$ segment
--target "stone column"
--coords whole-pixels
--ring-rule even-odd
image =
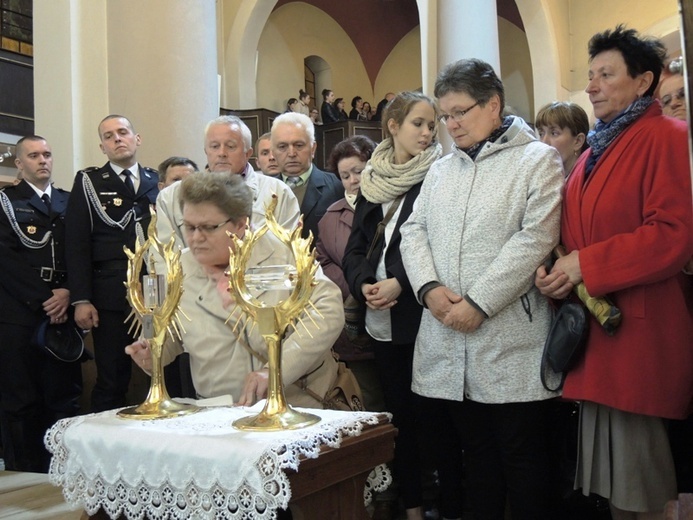
[[[432,97],[436,73],[449,63],[465,58],[479,58],[491,64],[500,78],[500,59],[496,5],[495,1],[481,0],[417,0],[421,24],[422,68],[422,82],[424,93]],[[446,152],[450,150],[452,142],[445,130],[441,127],[439,133],[439,137]]]
[[[219,113],[216,34],[216,6],[214,0],[161,0],[108,2],[104,0],[35,0],[34,19],[34,59],[36,131],[52,143],[55,157],[54,178],[59,186],[70,188],[75,170],[107,161],[99,150],[97,128],[101,119],[111,113],[121,114],[131,119],[142,140],[138,161],[153,168],[170,155],[188,156],[204,167],[203,132],[205,124]]]
[[[438,30],[437,36],[438,60],[439,69],[451,62],[465,58],[478,58],[491,64],[500,78],[501,74],[496,2],[485,0],[466,0],[462,2],[455,0],[438,0],[437,24]]]

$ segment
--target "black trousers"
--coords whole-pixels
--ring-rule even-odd
[[[686,419],[682,420],[673,420],[669,421],[669,437],[671,448],[676,470],[678,493],[693,493],[693,414]]]
[[[438,509],[441,516],[445,518],[462,518],[464,507],[464,490],[463,486],[464,472],[464,462],[462,442],[446,400],[436,399],[419,396],[419,402],[420,406],[418,415],[423,433],[422,447],[428,460],[426,466],[436,471],[438,476]]]
[[[382,387],[386,408],[393,416],[392,423],[398,430],[395,445],[393,468],[394,476],[399,486],[400,497],[406,509],[422,506],[421,466],[419,441],[421,432],[417,412],[419,408],[419,397],[411,391],[412,367],[414,344],[394,345],[390,342],[374,341],[375,359]]]
[[[457,518],[463,515],[463,474],[464,470],[462,446],[446,401],[419,396],[411,391],[414,344],[396,345],[389,342],[374,342],[375,359],[382,387],[387,411],[393,414],[392,422],[398,429],[395,445],[393,469],[404,508],[420,507],[423,501],[422,482],[422,473],[425,469],[438,471],[439,511],[446,518]],[[422,462],[422,456],[428,460]]]
[[[31,343],[34,327],[0,323],[0,415],[5,465],[7,470],[38,472],[47,472],[50,456],[43,444],[43,437],[47,429],[60,419],[76,415],[79,411],[79,400],[82,391],[81,362],[66,363],[58,360]]]
[[[475,520],[503,520],[507,497],[513,520],[547,520],[551,517],[550,502],[550,469],[546,436],[546,423],[550,401],[497,404],[485,404],[467,400],[462,402],[448,401],[452,417],[460,434],[465,451],[467,494],[473,509]]]
[[[126,406],[126,396],[131,376],[132,359],[125,353],[124,348],[133,342],[135,338],[127,332],[131,322],[123,323],[127,316],[127,312],[98,309],[99,319],[99,326],[92,329],[94,348],[94,354],[97,371],[97,376],[91,399],[91,412],[98,412]]]

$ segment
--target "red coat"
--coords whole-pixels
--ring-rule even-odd
[[[685,418],[693,409],[693,278],[682,274],[682,268],[693,253],[693,210],[686,123],[661,115],[660,105],[655,103],[611,144],[585,182],[585,166],[589,151],[580,158],[567,182],[562,219],[562,239],[568,251],[578,249],[582,276],[588,290],[592,296],[610,295],[622,312],[623,321],[613,337],[608,336],[593,318],[585,358],[568,376],[564,388],[564,398],[588,400],[633,413],[669,418]]]

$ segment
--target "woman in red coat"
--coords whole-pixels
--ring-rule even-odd
[[[664,418],[686,418],[693,403],[693,329],[691,280],[681,270],[693,252],[693,220],[686,124],[662,115],[660,104],[652,98],[663,64],[665,50],[660,41],[642,38],[634,31],[621,27],[595,35],[589,42],[590,62],[588,92],[598,122],[587,138],[591,148],[581,156],[567,183],[562,218],[562,240],[570,254],[556,261],[549,273],[541,266],[535,282],[544,295],[559,299],[567,298],[576,284],[583,281],[591,296],[608,295],[622,311],[624,321],[611,337],[593,320],[583,361],[567,376],[563,397],[581,401],[578,466],[575,485],[585,494],[596,493],[609,499],[614,520],[660,518],[665,502],[676,497],[676,483]]]

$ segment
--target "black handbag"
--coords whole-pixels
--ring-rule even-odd
[[[567,372],[579,361],[583,354],[589,330],[589,315],[585,306],[581,304],[572,302],[565,302],[555,313],[544,347],[541,366],[541,380],[543,387],[550,391],[559,391],[563,386]],[[556,388],[550,388],[546,382],[547,369],[561,375],[560,382]]]

